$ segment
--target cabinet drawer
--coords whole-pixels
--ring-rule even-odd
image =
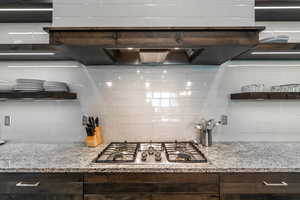
[[[152,200],[151,198],[151,194],[142,194],[136,193],[138,194],[127,193],[124,193],[120,194],[102,194],[86,195],[84,196],[84,200]]]
[[[80,195],[58,195],[34,194],[0,194],[0,199],[3,200],[82,200],[82,196]]]
[[[226,194],[300,194],[300,173],[267,173],[269,174],[261,173],[257,173],[255,174],[233,174],[225,175],[221,176],[221,193]]]
[[[84,178],[84,181],[90,183],[199,183],[214,184],[218,184],[219,180],[219,178],[217,174],[211,174],[189,173],[184,174],[168,173],[154,173],[156,174],[150,173],[133,173],[135,174],[129,173],[123,173],[121,174],[86,174]]]
[[[71,194],[69,195],[75,194],[79,195],[83,193],[83,186],[82,179],[83,179],[80,175],[62,174],[2,174],[0,177],[0,194]]]
[[[85,196],[84,200],[219,200],[219,196],[215,195],[197,194],[139,194],[125,193],[123,194],[107,194],[89,195],[85,195]]]
[[[213,174],[115,174],[111,175],[86,175],[84,182],[84,190],[85,194],[117,193],[135,192],[138,193],[170,193],[174,192],[181,193],[201,193],[212,194],[219,193],[218,176]]]

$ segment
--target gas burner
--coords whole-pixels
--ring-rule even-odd
[[[166,156],[169,162],[175,162],[194,163],[202,163],[207,162],[207,160],[205,156],[202,153],[195,145],[194,143],[190,142],[180,142],[174,141],[176,142],[168,142],[164,143],[165,150],[166,152]]]
[[[132,143],[126,142],[120,143],[122,142],[116,143],[118,142],[114,143],[111,143],[100,153],[95,161],[95,162],[100,163],[106,163],[125,162],[134,162],[136,158],[137,154],[138,146],[139,148],[139,143]]]
[[[193,160],[193,155],[189,153],[183,152],[178,152],[176,159],[176,161],[189,161]]]
[[[128,148],[127,144],[123,144],[118,147],[116,147],[116,151],[123,152],[123,151],[127,151],[128,149]]]
[[[130,152],[124,151],[119,151],[117,152],[116,152],[110,155],[107,159],[108,160],[119,161],[123,161],[130,160],[130,156]],[[128,154],[129,156],[127,156]]]

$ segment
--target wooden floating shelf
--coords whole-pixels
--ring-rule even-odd
[[[300,5],[300,1],[298,0],[255,0],[255,6],[261,8],[255,10],[255,17],[256,21],[299,21],[300,19],[300,10],[298,9],[285,9],[285,7],[299,7]],[[276,9],[267,9],[269,8],[264,9],[264,7],[279,7]]]
[[[21,99],[30,99],[53,100],[68,100],[77,99],[77,95],[76,93],[64,92],[49,92],[45,91],[39,92],[24,92],[13,91],[9,92],[0,92],[0,99],[4,100]]]
[[[51,9],[53,8],[52,2],[47,0],[8,0],[6,1],[0,1],[1,6],[0,4],[1,9],[3,9],[0,13],[0,23],[50,23],[52,22],[53,12]],[[25,8],[28,9],[47,9],[45,10],[37,10],[33,11],[21,10]],[[12,10],[14,9],[21,9],[19,10]],[[6,9],[12,9],[10,10],[4,10]]]
[[[300,92],[250,92],[246,93],[237,93],[231,94],[231,99],[234,100],[273,100],[271,99],[277,100],[281,100],[287,99],[285,100],[292,99],[300,99]]]
[[[40,61],[44,60],[46,61],[50,61],[71,60],[75,60],[70,57],[64,54],[54,47],[48,44],[0,44],[0,54],[1,52],[0,59],[2,61],[14,61],[18,60],[25,61],[36,61],[34,60]],[[34,54],[37,53],[47,53],[43,55],[38,56]],[[22,55],[22,53],[29,53],[32,55]],[[7,53],[11,53],[11,55],[4,55]],[[51,54],[47,55],[48,52],[49,53]]]
[[[291,53],[287,54],[286,52],[299,52],[300,50],[300,43],[260,43],[254,48],[248,51],[247,51],[240,55],[234,58],[233,60],[298,60],[300,59],[300,55],[296,53],[295,54]],[[266,52],[266,54],[262,54],[256,55],[258,54],[251,54],[254,52]],[[268,52],[277,52],[272,54],[268,54]]]

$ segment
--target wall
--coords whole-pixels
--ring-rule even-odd
[[[254,0],[212,0],[208,1],[194,0],[84,0],[53,0],[54,8],[53,25],[56,26],[112,26],[243,26],[254,25]]]
[[[96,93],[92,91],[91,81],[84,67],[75,62],[50,62],[0,62],[0,81],[15,85],[15,78],[32,78],[55,81],[63,81],[68,83],[72,91],[77,92],[79,96],[79,100],[53,101],[22,100],[8,101],[0,101],[0,135],[5,139],[11,141],[51,143],[65,143],[84,142],[85,133],[81,124],[82,114],[97,114],[95,96]],[[4,127],[4,115],[10,115],[12,119],[12,125],[9,127]]]
[[[263,83],[268,87],[274,85],[299,82],[300,70],[300,62],[235,62],[227,63],[219,67],[210,66],[152,67],[106,67],[98,66],[88,67],[89,71],[97,86],[102,100],[101,112],[104,117],[105,133],[105,141],[122,141],[126,139],[130,141],[136,141],[151,140],[156,141],[196,139],[197,135],[193,126],[201,117],[219,119],[222,114],[227,114],[229,118],[229,125],[225,127],[220,127],[215,134],[215,140],[222,141],[300,141],[299,124],[300,117],[299,112],[300,101],[230,101],[229,94],[233,92],[239,92],[242,85],[258,83]]]
[[[217,138],[218,140],[227,141],[300,141],[300,137],[299,130],[300,126],[298,122],[300,118],[299,112],[300,102],[292,100],[288,101],[272,100],[274,101],[228,101],[228,105],[225,107],[229,116],[230,122],[228,126],[218,133]],[[268,88],[273,85],[296,83],[299,83],[300,68],[300,61],[291,62],[275,61],[274,62],[262,61],[260,62],[231,62],[226,68],[225,72],[218,90],[221,97],[224,97],[230,93],[239,91],[240,86],[255,83],[263,83]]]
[[[85,66],[72,62],[1,62],[0,63],[0,80],[8,81],[13,85],[15,78],[36,78],[69,82],[72,90],[78,93],[80,99],[73,101],[12,101],[0,102],[0,131],[4,138],[12,141],[58,143],[75,142],[82,142],[85,135],[81,125],[81,118],[83,114],[101,115],[104,126],[104,134],[106,142],[128,140],[137,141],[150,140],[157,141],[194,139],[198,136],[193,127],[195,123],[203,117],[219,119],[221,114],[227,114],[229,118],[229,125],[225,127],[219,127],[213,139],[220,141],[300,141],[299,126],[299,101],[229,101],[229,93],[238,92],[242,85],[257,83],[265,83],[267,87],[274,85],[290,83],[297,83],[300,75],[300,62],[230,62],[220,66],[170,66],[166,67],[106,66]],[[254,25],[253,0],[217,0],[205,1],[205,5],[200,0],[159,0],[54,0],[54,26],[221,26]],[[25,43],[49,43],[48,34],[43,32],[42,28],[51,24],[36,23],[15,24],[0,24],[0,43],[4,44]],[[260,22],[255,25],[267,25],[267,30],[261,34],[261,38],[282,34],[289,34],[291,42],[299,42],[299,22]],[[3,127],[3,119],[5,115],[12,115],[12,127]],[[19,65],[36,66],[27,68],[9,68],[13,65]],[[79,68],[68,68],[75,65]],[[37,66],[53,66],[46,68]]]
[[[81,124],[81,118],[83,114],[101,115],[104,126],[104,135],[106,142],[115,141],[148,141],[185,140],[194,139],[198,136],[193,127],[195,123],[203,117],[219,119],[220,115],[225,114],[229,116],[229,125],[225,127],[219,127],[215,134],[214,139],[218,141],[300,141],[299,126],[300,117],[299,113],[300,101],[229,101],[229,93],[238,92],[243,84],[263,83],[268,87],[274,85],[299,82],[300,70],[300,62],[240,62],[236,61],[227,63],[219,67],[215,66],[169,66],[165,67],[109,66],[92,66],[86,67],[73,62],[0,62],[0,80],[13,84],[16,78],[36,78],[68,82],[73,90],[78,93],[80,99],[73,101],[10,101],[0,102],[1,131],[5,139],[15,141],[57,143],[83,142],[85,134]],[[12,127],[3,127],[3,119],[5,115],[12,115]],[[32,66],[28,68],[12,68],[7,66]],[[78,65],[78,68],[69,67]]]
[[[261,33],[260,36],[261,39],[265,38],[270,37],[281,35],[285,35],[289,36],[289,42],[292,43],[299,43],[300,41],[300,22],[256,22],[256,25],[261,26],[265,26],[266,28],[266,30]]]
[[[37,44],[44,43],[49,43],[49,35],[45,32],[43,31],[43,27],[47,27],[51,25],[52,24],[44,23],[0,23],[0,44],[32,44],[39,43]]]

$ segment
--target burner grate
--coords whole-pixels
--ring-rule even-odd
[[[194,163],[203,163],[207,162],[207,160],[203,153],[197,149],[193,143],[191,142],[166,142],[162,144],[164,144],[164,147],[166,151],[166,156],[168,161],[171,162]]]
[[[136,158],[138,149],[139,147],[139,143],[123,142],[114,142],[112,143],[111,143],[99,154],[95,161],[97,163],[117,163],[130,162],[134,162]]]

